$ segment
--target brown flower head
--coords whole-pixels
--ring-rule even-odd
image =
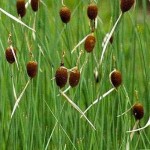
[[[61,88],[65,86],[67,82],[68,76],[67,68],[63,67],[65,66],[61,66],[56,70],[55,77],[57,86],[59,86]]]
[[[32,78],[36,76],[38,70],[38,66],[37,62],[33,61],[29,61],[27,64],[26,69],[27,67],[27,72],[28,76]]]
[[[39,0],[31,0],[31,6],[33,11],[38,11],[39,5]]]
[[[133,106],[132,111],[134,116],[136,120],[139,120],[143,118],[144,114],[144,109],[142,104],[141,103],[137,103]]]
[[[120,6],[121,10],[123,13],[129,10],[130,10],[130,9],[133,5],[134,4],[134,0],[121,0]]]
[[[5,52],[6,60],[11,64],[15,62],[15,59],[14,54],[16,57],[16,49],[15,48],[11,49],[12,48],[8,47]],[[14,52],[14,53],[13,54],[13,52]]]
[[[110,75],[110,80],[113,86],[116,88],[120,86],[122,82],[122,75],[120,71],[116,70],[115,70],[111,72]]]
[[[85,41],[84,46],[85,50],[88,52],[92,52],[95,46],[96,40],[96,39],[92,34],[88,36]]]
[[[70,20],[71,16],[71,12],[69,8],[65,6],[64,6],[60,9],[59,14],[61,19],[63,23],[68,23]]]
[[[80,72],[77,67],[76,67],[72,69],[70,73],[69,82],[70,86],[73,87],[77,86],[79,82],[80,78]]]
[[[90,4],[87,9],[87,14],[89,18],[89,19],[94,20],[97,16],[98,12],[98,8],[97,5],[93,4]]]
[[[25,17],[26,11],[25,4],[25,0],[17,0],[16,7],[17,7],[17,11],[18,15],[22,18],[24,15]]]

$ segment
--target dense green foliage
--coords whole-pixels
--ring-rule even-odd
[[[132,141],[130,141],[130,134],[125,132],[132,129],[136,121],[130,110],[127,114],[117,118],[117,116],[131,107],[134,103],[138,101],[143,104],[145,115],[140,121],[140,126],[144,126],[150,115],[150,55],[150,14],[147,10],[146,4],[146,0],[142,0],[141,5],[137,2],[136,6],[124,14],[117,27],[113,36],[113,43],[108,45],[102,65],[99,69],[99,83],[95,82],[93,73],[98,60],[99,61],[102,50],[102,42],[105,34],[109,32],[120,14],[120,9],[119,0],[97,0],[97,4],[99,9],[98,16],[99,16],[97,28],[94,34],[96,38],[96,45],[92,53],[86,53],[82,43],[72,55],[71,51],[77,43],[90,33],[89,22],[87,15],[87,7],[90,1],[82,0],[65,0],[64,3],[71,9],[72,15],[70,22],[66,25],[62,23],[59,15],[59,11],[62,5],[60,0],[46,0],[40,3],[40,7],[37,13],[33,12],[30,5],[27,9],[27,13],[21,20],[32,28],[35,20],[35,40],[33,37],[33,32],[27,28],[19,24],[4,14],[0,12],[0,149],[11,149],[9,150],[30,149],[44,149],[59,150],[64,149],[95,150],[106,149],[110,150],[125,149],[128,141],[131,149],[146,149],[150,148],[150,129],[149,127],[139,133],[135,133]],[[62,57],[62,52],[65,51],[64,64],[69,69],[75,67],[79,54],[82,49],[83,51],[79,64],[79,70],[86,60],[87,62],[82,70],[80,81],[78,86],[69,90],[66,94],[84,111],[94,100],[112,88],[109,78],[109,74],[115,67],[122,72],[123,82],[120,87],[90,109],[86,114],[90,121],[94,124],[96,131],[92,129],[88,123],[84,118],[80,118],[80,114],[68,103],[64,97],[58,96],[59,90],[54,80],[50,80],[55,77],[55,70],[59,67]],[[15,90],[18,98],[29,78],[26,71],[26,65],[30,58],[30,51],[33,55],[32,59],[38,61],[38,73],[36,77],[32,79],[27,88],[12,119],[11,114],[15,103],[14,90],[12,82],[13,77]],[[19,68],[18,70],[15,63],[10,65],[6,60],[5,55],[5,51],[8,46],[8,37],[11,32],[13,47],[17,48],[17,57]],[[16,4],[16,0],[9,1],[0,0],[0,7],[11,14],[17,17]],[[61,90],[65,90],[69,86],[68,84]]]

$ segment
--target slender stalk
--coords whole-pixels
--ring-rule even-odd
[[[65,0],[61,0],[62,6],[65,6],[64,1]]]
[[[60,90],[61,95],[66,98],[66,99],[74,108],[75,109],[84,117],[94,130],[96,130],[96,128],[94,126],[85,115],[82,111],[70,98],[64,93]]]
[[[130,108],[121,114],[116,117],[120,117],[124,115],[129,112],[132,108],[133,106],[130,107]]]
[[[17,97],[15,88],[14,83],[13,70],[13,68],[11,68],[12,72],[11,70],[12,74],[11,76],[12,82],[12,86],[15,99],[17,102]]]
[[[139,121],[138,119],[135,123],[135,124],[132,130],[133,130],[137,129],[138,123],[139,125]],[[130,137],[131,142],[133,138],[135,132],[131,132]]]
[[[58,124],[58,121],[56,121],[56,122],[50,136],[49,135],[48,141],[44,150],[47,150],[51,139],[56,128]]]
[[[29,6],[31,2],[31,0],[28,0],[28,1],[25,5],[26,10],[28,6]]]
[[[68,90],[72,87],[71,86],[67,86],[69,87],[67,88],[62,92],[65,93],[68,91],[70,91]],[[60,96],[60,94],[56,95],[59,96]]]
[[[37,13],[35,11],[35,15],[33,23],[33,29],[35,30],[36,19],[36,15]],[[36,38],[35,32],[32,32],[32,35],[35,42]]]
[[[122,11],[118,18],[112,29],[109,34],[107,39],[104,45],[101,56],[100,61],[97,67],[97,71],[102,63],[104,56],[104,54],[108,45],[109,41],[115,30],[122,16]]]
[[[11,118],[12,118],[19,103],[24,93],[30,82],[30,79],[29,79],[21,93],[17,100],[16,99],[15,106],[14,104],[13,110],[11,114]]]
[[[10,18],[22,25],[35,32],[37,32],[35,30],[27,25],[19,19],[7,12],[1,8],[0,7],[0,11],[6,15]]]
[[[130,131],[125,131],[129,133],[131,132],[134,132],[142,130],[148,127],[149,125],[150,127],[150,116],[149,119],[145,126],[137,129],[134,129]]]
[[[71,52],[72,53],[83,43],[90,34],[89,34],[86,36],[80,41],[79,42],[73,49]]]
[[[99,102],[113,91],[116,89],[114,88],[111,89],[107,92],[95,100],[83,113],[84,114],[94,105]],[[81,119],[83,117],[81,114]]]

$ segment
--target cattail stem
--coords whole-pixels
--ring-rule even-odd
[[[116,89],[114,88],[111,89],[107,92],[98,98],[90,105],[89,106],[83,113],[84,114],[94,105],[99,102],[113,91]],[[81,114],[81,119],[83,117]]]
[[[122,16],[122,11],[118,18],[111,31],[110,32],[108,37],[104,45],[101,56],[100,61],[97,67],[98,70],[99,68],[102,63],[104,56],[104,54],[108,45],[109,41],[112,36],[112,35],[114,32]]]
[[[139,131],[144,129],[148,127],[149,125],[150,127],[150,116],[149,119],[145,126],[137,129],[134,129],[130,131],[126,131],[127,133]]]
[[[70,98],[64,93],[60,90],[61,95],[64,97],[65,97],[65,98],[73,107],[75,109],[84,117],[94,130],[96,130],[96,128],[94,126],[85,115],[82,111]]]
[[[37,13],[35,11],[35,15],[33,23],[33,29],[35,30],[36,19],[36,15]],[[32,32],[32,35],[35,42],[36,37],[35,32]]]
[[[61,0],[62,6],[65,6],[64,1],[65,0]]]
[[[16,101],[17,99],[17,97],[15,88],[14,83],[13,72],[13,68],[11,68],[11,73],[12,73],[11,77],[12,81],[12,86],[15,99]]]
[[[130,111],[134,105],[132,106],[127,110],[121,114],[116,117],[120,117],[124,115]]]
[[[87,64],[89,55],[88,54],[83,64],[80,69],[80,74],[82,72],[85,65]]]
[[[76,62],[76,66],[78,66],[80,62],[81,57],[83,53],[83,51],[82,49],[79,53],[79,55]]]
[[[139,125],[139,121],[138,119],[135,123],[135,124],[132,130],[133,130],[137,129],[138,123]],[[133,138],[135,132],[131,132],[130,137],[131,142]]]
[[[26,10],[28,6],[29,6],[31,2],[31,0],[28,0],[28,1],[25,5]]]
[[[68,91],[70,91],[68,90],[72,87],[71,86],[67,86],[69,87],[67,88],[63,91],[61,92],[66,93]],[[56,95],[59,96],[60,96],[60,94]]]
[[[15,106],[14,104],[13,110],[11,114],[11,118],[12,118],[19,103],[24,93],[30,82],[30,79],[29,79],[21,93],[17,100],[16,99]]]
[[[89,34],[86,36],[80,41],[79,42],[73,49],[71,52],[72,53],[83,43],[90,34]]]

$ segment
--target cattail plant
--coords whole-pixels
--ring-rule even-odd
[[[116,116],[119,117],[120,117],[130,111],[132,111],[132,115],[133,115],[136,121],[136,122],[132,130],[131,131],[127,131],[127,133],[131,133],[130,136],[130,140],[132,140],[134,133],[134,132],[142,130],[148,127],[149,125],[150,127],[150,116],[146,124],[144,124],[146,125],[140,128],[137,128],[138,125],[140,120],[144,117],[144,108],[142,104],[138,102],[136,103],[130,107],[130,108],[120,115]],[[137,99],[138,101],[137,91],[136,94]],[[128,141],[127,146],[129,143]]]
[[[31,6],[32,10],[36,12],[37,10],[38,12],[39,4],[39,0],[31,0]]]
[[[11,64],[15,62],[16,52],[16,48],[14,48],[8,47],[5,52],[6,60]]]
[[[136,120],[139,120],[143,118],[144,114],[144,109],[142,104],[141,103],[137,103],[133,106],[132,111],[134,116]]]
[[[33,61],[29,61],[26,66],[27,72],[27,73],[30,78],[23,89],[21,93],[16,100],[15,104],[13,108],[13,110],[11,114],[11,118],[12,118],[16,110],[17,106],[18,106],[20,101],[22,97],[25,92],[25,91],[27,88],[29,84],[31,79],[35,77],[37,74],[38,66],[37,62]]]
[[[149,125],[150,127],[150,115],[149,118],[146,124],[144,124],[146,125],[140,128],[134,129],[130,131],[126,131],[129,133],[132,132],[130,133],[140,131],[148,127]]]
[[[133,5],[134,4],[134,0],[121,0],[120,7],[120,8],[123,13],[129,11]]]
[[[56,82],[57,86],[60,86],[58,87],[62,88],[66,85],[68,78],[68,72],[66,66],[65,68],[63,63],[61,63],[60,67],[56,70],[55,77]]]
[[[84,62],[83,66],[79,69],[81,70],[77,69],[79,68],[77,67],[80,61],[81,55],[83,54],[83,50],[81,50],[78,57],[76,64],[76,66],[70,69],[69,70],[69,84],[68,88],[67,88],[62,92],[65,93],[72,87],[72,88],[77,86],[79,82],[82,70],[85,64]],[[59,96],[60,96],[60,94],[56,95]]]
[[[16,101],[11,114],[11,118],[12,118],[16,110],[18,105],[19,105],[19,101],[20,102],[22,97],[25,92],[25,91],[27,88],[30,82],[30,79],[29,79],[22,91],[18,97],[18,99],[16,96]]]
[[[98,8],[96,4],[92,3],[88,5],[87,11],[87,15],[90,20],[90,24],[91,32],[94,32],[96,27],[96,24],[95,24],[98,12]]]
[[[133,130],[137,129],[137,128],[139,124],[141,119],[143,118],[144,114],[144,109],[142,104],[138,102],[139,103],[134,104],[132,108],[132,112],[134,117],[136,120],[135,124],[133,128]],[[134,134],[134,133],[133,131],[130,135],[130,140],[132,141]]]
[[[16,47],[15,49],[12,45],[12,38],[11,40],[12,37],[11,32],[8,37],[8,42],[9,46],[5,51],[5,56],[8,63],[13,64],[15,62],[18,69],[19,71],[19,68],[17,59],[17,55],[15,54],[17,54]]]
[[[25,16],[26,12],[25,4],[25,0],[17,0],[16,6],[18,15],[22,18],[23,17]]]
[[[78,67],[73,67],[75,68],[71,69],[69,79],[69,85],[72,87],[74,87],[78,85],[80,78],[80,70],[79,72]]]
[[[88,53],[92,52],[94,48],[96,43],[96,39],[94,35],[92,34],[88,36],[87,36],[86,40],[85,38],[84,48]]]
[[[62,7],[59,12],[60,17],[63,23],[68,23],[70,20],[71,16],[71,12],[69,8],[65,6],[62,6]]]
[[[115,69],[110,73],[109,77],[110,81],[113,86],[113,88],[112,88],[107,92],[95,100],[94,101],[90,106],[89,104],[89,107],[83,112],[85,113],[94,105],[110,94],[112,92],[115,90],[117,90],[117,89],[122,83],[122,75],[120,71]]]
[[[31,78],[34,78],[37,74],[38,66],[37,62],[33,61],[29,61],[26,66],[28,76]]]
[[[89,4],[87,10],[87,16],[88,16],[90,20],[94,20],[97,16],[98,12],[98,8],[96,4]]]
[[[106,34],[108,34],[107,39],[106,39],[104,44],[102,44],[102,48],[103,48],[99,63],[98,64],[95,68],[94,70],[99,70],[100,65],[101,66],[104,56],[105,52],[109,42],[110,42],[113,34],[116,28],[122,17],[122,16],[124,13],[125,12],[129,10],[130,10],[130,9],[134,3],[134,0],[121,0],[120,6],[121,12],[117,20],[109,33]]]
[[[110,81],[115,88],[117,88],[121,85],[122,81],[122,75],[120,71],[115,69],[115,70],[110,73]]]

